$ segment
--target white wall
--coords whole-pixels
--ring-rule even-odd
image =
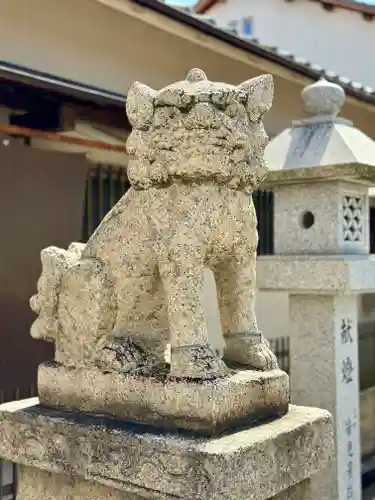
[[[3,0],[0,4],[0,59],[58,76],[121,93],[126,93],[129,85],[137,72],[139,65],[139,52],[129,45],[132,39],[134,44],[141,41],[141,26],[137,23],[124,23],[126,17],[118,14],[90,0],[66,0],[62,1],[50,0]],[[141,42],[146,44],[150,41],[146,32]]]
[[[160,88],[185,76],[188,70],[194,67],[201,67],[211,79],[236,84],[259,74],[260,70],[253,66],[250,58],[246,62],[234,59],[229,55],[221,55],[210,49],[195,44],[196,35],[192,34],[192,41],[185,40],[127,15],[115,11],[92,0],[1,0],[0,5],[0,59],[11,63],[119,93],[126,94],[134,80],[138,80],[156,88]],[[297,91],[291,93],[299,100],[300,86]],[[289,100],[288,107],[293,105]],[[283,105],[283,111],[288,108]]]
[[[360,13],[338,8],[331,12],[324,10],[320,4],[305,0],[296,0],[290,3],[283,0],[228,0],[213,7],[207,14],[217,19],[218,25],[226,25],[229,21],[252,15],[254,22],[254,36],[263,44],[277,47],[288,51],[313,63],[318,64],[328,70],[332,70],[340,75],[369,86],[375,87],[375,68],[373,51],[375,46],[375,21],[365,21]]]
[[[205,46],[196,45],[200,38],[192,32],[191,41],[169,33],[106,7],[93,0],[1,0],[0,5],[0,59],[8,62],[112,91],[126,94],[133,81],[138,80],[156,88],[160,88],[184,77],[190,68],[201,67],[210,79],[236,84],[264,72],[273,72],[269,62],[249,54],[243,60],[234,58],[231,50],[224,55],[210,49],[210,42]],[[271,113],[266,118],[266,127],[272,135],[279,133],[294,120],[302,116],[300,97],[302,82],[297,79],[293,81],[274,74],[275,84],[275,98]],[[341,114],[370,136],[375,136],[374,120],[375,107],[367,108],[347,101]],[[284,5],[283,0],[229,0],[230,5],[245,3],[295,8],[293,4]],[[274,24],[279,25],[281,19],[278,15]],[[361,58],[356,58],[352,64],[358,64]]]

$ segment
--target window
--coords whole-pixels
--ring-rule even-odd
[[[250,17],[248,17],[243,19],[243,35],[246,37],[252,37],[253,35],[253,19]]]

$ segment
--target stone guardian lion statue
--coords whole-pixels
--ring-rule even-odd
[[[39,315],[31,329],[32,336],[53,341],[56,345],[56,362],[76,368],[94,366],[103,371],[129,372],[143,366],[154,366],[162,362],[166,344],[171,343],[170,376],[178,378],[208,379],[227,375],[229,365],[238,364],[250,369],[269,370],[277,368],[277,361],[268,344],[258,329],[254,308],[256,277],[257,221],[251,195],[268,173],[262,156],[268,139],[262,124],[263,115],[270,109],[273,97],[273,81],[270,75],[259,76],[236,86],[208,81],[202,70],[192,69],[184,80],[156,91],[136,81],[128,92],[127,113],[133,129],[127,141],[128,152],[134,158],[129,162],[128,176],[132,186],[103,220],[86,244],[73,243],[67,250],[50,247],[41,252],[42,273],[38,283],[38,293],[31,298],[31,307]],[[225,348],[223,360],[209,346],[203,304],[203,272],[207,266],[215,275]]]

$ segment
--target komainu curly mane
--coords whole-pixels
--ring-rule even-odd
[[[263,154],[268,139],[260,119],[266,109],[267,104],[258,98],[266,99],[272,91],[272,83],[268,76],[255,80],[251,80],[237,87],[220,83],[208,82],[202,72],[193,69],[188,76],[188,81],[176,83],[157,92],[141,84],[134,85],[128,101],[128,116],[134,128],[127,145],[129,152],[138,158],[130,163],[128,173],[130,181],[135,188],[145,189],[152,186],[162,186],[174,181],[203,183],[208,181],[249,192],[255,189],[268,173],[264,163]]]

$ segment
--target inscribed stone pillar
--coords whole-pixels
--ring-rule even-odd
[[[300,404],[318,406],[328,409],[334,415],[336,424],[336,464],[332,464],[332,473],[337,469],[337,491],[335,483],[332,486],[332,494],[341,499],[359,498],[361,489],[360,472],[361,468],[359,402],[357,322],[357,295],[310,295],[290,294],[291,358],[292,399]],[[331,488],[328,480],[327,489]]]
[[[371,292],[375,289],[375,263],[369,254],[369,211],[368,188],[375,180],[375,143],[352,126],[350,122],[336,117],[345,99],[343,88],[322,80],[304,89],[302,94],[303,106],[309,117],[293,123],[292,128],[283,132],[270,143],[266,156],[272,169],[266,184],[274,189],[275,237],[275,255],[258,259],[258,286],[261,290],[284,291],[289,294],[291,374],[291,394],[293,403],[320,406],[332,412],[335,421],[336,459],[330,468],[313,481],[313,488],[320,499],[359,500],[361,496],[361,476],[357,306],[357,294]]]

